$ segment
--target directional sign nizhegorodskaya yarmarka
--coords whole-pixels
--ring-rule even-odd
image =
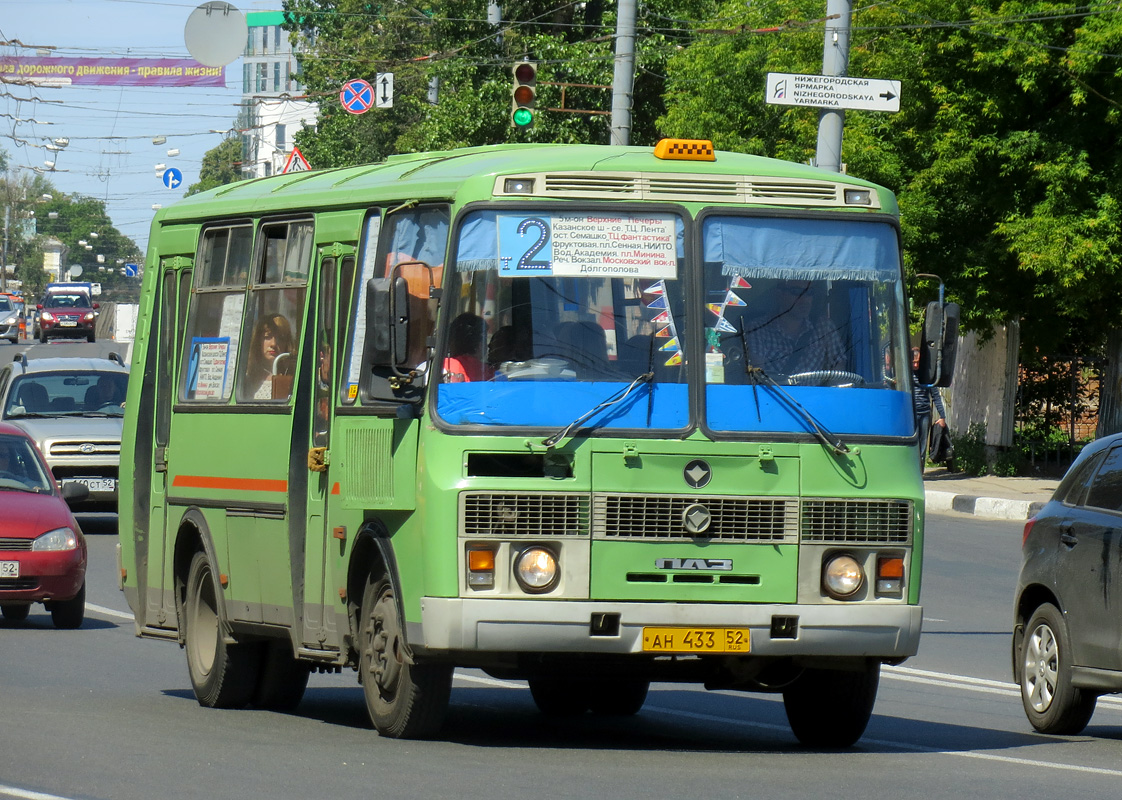
[[[888,112],[898,112],[900,107],[900,81],[842,76],[831,76],[769,73],[767,77],[766,102],[772,104],[824,108],[869,110]]]

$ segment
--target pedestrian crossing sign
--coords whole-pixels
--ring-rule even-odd
[[[283,168],[281,173],[287,173],[301,171],[307,171],[311,169],[310,165],[298,147],[294,147],[292,151],[289,155]]]

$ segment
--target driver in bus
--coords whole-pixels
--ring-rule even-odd
[[[847,368],[846,352],[839,332],[831,322],[824,308],[819,310],[813,283],[808,281],[783,281],[777,285],[768,303],[743,323],[747,341],[749,366],[760,367],[772,375],[793,375],[824,370],[843,370]]]

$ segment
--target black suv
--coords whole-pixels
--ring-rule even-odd
[[[1013,639],[1013,669],[1028,720],[1039,731],[1052,734],[1077,734],[1089,723],[1099,695],[1122,691],[1122,569],[1122,433],[1100,439],[1086,447],[1068,471],[1050,501],[1024,528],[1022,563],[1016,594]]]

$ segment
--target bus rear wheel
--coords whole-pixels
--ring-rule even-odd
[[[385,575],[369,579],[363,595],[359,632],[359,673],[369,716],[377,731],[386,737],[408,739],[428,738],[435,735],[443,724],[449,701],[452,679],[452,666],[411,663],[407,654],[397,596],[389,578]]]
[[[291,711],[299,705],[304,695],[310,675],[310,667],[308,663],[300,661],[294,657],[290,643],[286,640],[277,639],[265,644],[261,669],[252,704],[257,708],[278,711]]]
[[[784,704],[791,729],[801,744],[808,747],[828,749],[840,749],[852,746],[862,735],[871,717],[879,683],[880,662],[869,662],[860,670],[807,669],[783,694]]]
[[[224,637],[214,571],[205,553],[200,551],[193,557],[188,574],[184,610],[185,646],[190,678],[195,695],[200,705],[214,708],[243,708],[252,700],[257,684],[261,660],[261,647],[259,643],[228,643]]]

